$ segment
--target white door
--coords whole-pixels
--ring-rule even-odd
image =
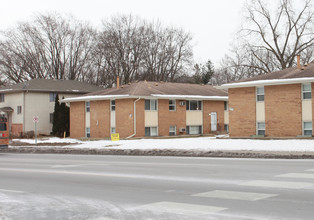
[[[215,112],[211,112],[211,131],[217,131],[217,113]]]

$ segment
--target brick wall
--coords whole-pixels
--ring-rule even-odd
[[[110,101],[108,100],[103,100],[99,101],[91,101],[90,104],[90,130],[91,138],[110,138]]]
[[[291,85],[264,86],[265,100],[265,116],[266,136],[283,137],[289,137],[293,136],[302,135],[302,112],[301,89],[301,84],[293,84]]]
[[[172,126],[176,126],[176,135],[180,135],[179,129],[181,128],[185,128],[186,126],[186,106],[180,106],[179,104],[180,100],[176,100],[176,110],[174,111],[169,111],[169,100],[163,99],[159,99],[158,102],[158,135],[161,136],[169,136],[169,127]]]
[[[228,90],[229,100],[229,108],[233,108],[233,112],[229,110],[229,133],[231,137],[237,137],[255,135],[256,133],[256,98],[255,87],[250,87],[248,88],[234,88]]]
[[[136,102],[136,137],[141,137],[145,136],[145,101],[146,100],[142,99]],[[133,103],[132,106],[134,106]]]
[[[13,137],[17,137],[21,135],[23,132],[23,124],[12,124],[11,127],[11,134]]]
[[[78,138],[85,137],[85,102],[72,102],[70,105],[70,137],[73,138]]]
[[[224,131],[224,101],[212,101],[206,100],[204,101],[203,102],[203,133],[206,134],[211,133],[211,117],[209,114],[212,112],[217,112],[217,131]]]
[[[127,137],[133,134],[134,132],[134,125],[133,127],[134,121],[134,113],[133,115],[134,109],[134,103],[135,99],[117,99],[115,100],[116,108],[116,132],[119,133],[120,137],[123,138]],[[139,117],[136,118],[139,119]]]

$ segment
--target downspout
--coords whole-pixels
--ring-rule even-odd
[[[142,98],[139,98],[135,100],[134,103],[134,133],[125,139],[128,139],[134,137],[136,134],[136,102],[140,100]]]

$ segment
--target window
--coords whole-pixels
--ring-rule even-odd
[[[303,122],[303,135],[306,136],[312,136],[312,122]]]
[[[169,100],[169,111],[175,111],[176,109],[176,100]]]
[[[22,106],[17,106],[17,114],[21,114],[22,112]]]
[[[0,94],[0,102],[4,102],[4,97],[5,95],[4,94]]]
[[[90,128],[86,128],[86,137],[89,138],[90,138]]]
[[[224,131],[228,133],[229,133],[229,124],[224,124]]]
[[[224,103],[224,110],[227,111],[228,111],[228,102],[226,100]]]
[[[260,87],[262,88],[256,88],[256,93],[257,101],[260,102],[264,101],[264,87]]]
[[[261,135],[265,136],[265,123],[263,122],[258,122],[257,125],[257,135]]]
[[[111,100],[111,111],[115,111],[115,100]]]
[[[186,131],[187,134],[202,134],[202,126],[187,126]]]
[[[90,112],[90,102],[88,101],[84,104],[86,104],[86,112]]]
[[[169,136],[175,136],[176,134],[176,126],[170,126],[169,129]]]
[[[157,100],[155,99],[151,99],[153,100],[145,100],[145,110],[156,111],[157,109]]]
[[[145,136],[158,136],[157,127],[145,127]]]
[[[313,98],[311,96],[311,84],[302,84],[302,98],[305,99],[309,99]]]
[[[49,120],[52,125],[53,122],[53,117],[54,113],[50,113],[49,116]]]
[[[202,110],[202,101],[190,100],[191,101],[186,101],[186,110]]]
[[[56,96],[57,94],[53,92],[50,92],[49,97],[50,102],[55,102]]]
[[[116,128],[115,127],[111,127],[111,134],[115,134],[116,132]]]

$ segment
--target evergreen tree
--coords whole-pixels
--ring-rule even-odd
[[[55,98],[55,103],[53,117],[53,123],[52,134],[56,136],[59,136],[60,126],[60,106],[58,93]]]
[[[211,61],[209,60],[208,60],[205,65],[201,64],[195,64],[194,67],[194,74],[193,79],[194,77],[194,83],[199,84],[205,84],[205,85],[209,83],[214,73],[214,67]]]
[[[62,137],[65,131],[67,134],[69,131],[69,107],[64,103],[59,104],[59,97],[57,93],[55,101],[55,106],[53,116],[53,125],[52,134],[56,136]]]

